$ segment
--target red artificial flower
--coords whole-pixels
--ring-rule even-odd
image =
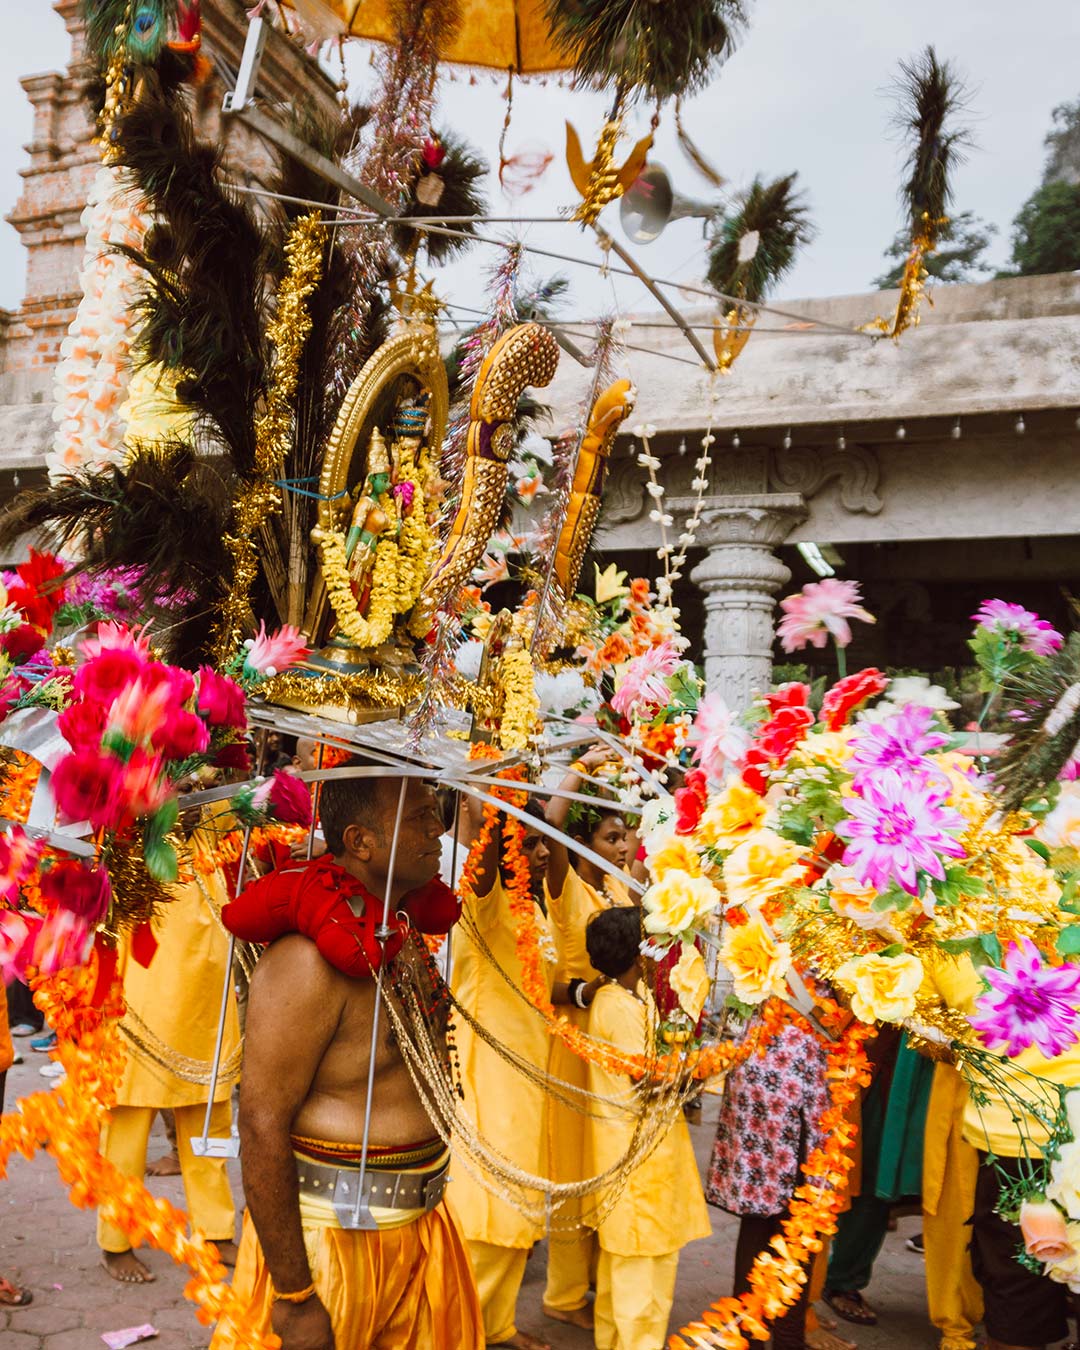
[[[741,775],[744,783],[760,796],[765,796],[768,790],[768,781],[765,773],[770,766],[769,757],[758,747],[752,746],[747,753]]]
[[[12,673],[0,686],[0,722],[5,719],[13,706],[31,686],[31,682],[21,675]]]
[[[232,680],[220,675],[209,666],[200,667],[197,709],[211,726],[228,727],[243,730],[246,726],[245,697],[242,689]]]
[[[256,790],[254,798],[255,804],[266,811],[273,820],[282,824],[291,824],[309,827],[311,822],[311,800],[309,787],[293,773],[277,770],[269,781]]]
[[[54,555],[31,549],[29,560],[16,568],[17,581],[7,588],[8,601],[20,608],[30,623],[47,633],[51,631],[53,615],[64,600],[64,587],[58,582],[67,569]]]
[[[109,708],[118,696],[144,672],[147,663],[133,648],[107,648],[78,668],[75,675],[74,690],[76,698],[84,698]]]
[[[755,740],[755,745],[763,751],[774,764],[781,765],[785,763],[796,746],[800,743],[809,727],[813,725],[814,717],[808,708],[800,706],[786,706],[780,708],[773,718],[761,727]]]
[[[171,786],[164,773],[164,763],[158,755],[150,755],[137,748],[124,767],[120,790],[125,820],[130,820],[155,813],[165,802],[171,794]]]
[[[201,717],[182,709],[170,711],[166,723],[152,738],[152,746],[167,761],[180,761],[205,752],[210,742],[209,728]]]
[[[158,687],[163,684],[168,684],[172,701],[179,706],[187,703],[192,697],[195,687],[194,677],[189,671],[159,662],[148,663],[142,673],[141,678],[148,691]]]
[[[776,714],[780,709],[787,707],[808,707],[810,688],[806,683],[792,681],[782,684],[775,690],[764,696],[764,701],[772,714]]]
[[[104,868],[90,867],[71,859],[62,859],[41,874],[40,885],[41,894],[53,907],[64,909],[83,919],[90,925],[96,925],[106,916],[111,895],[111,888],[108,873]]]
[[[51,783],[53,794],[59,811],[69,821],[89,820],[96,827],[112,828],[117,823],[118,799],[123,766],[114,756],[100,754],[97,750],[86,748],[63,757],[57,765]]]
[[[676,810],[676,833],[681,834],[691,834],[696,829],[707,803],[707,778],[704,772],[694,768],[686,773],[683,787],[677,789],[674,795]]]
[[[825,695],[822,704],[820,719],[830,731],[835,731],[847,724],[852,713],[870,699],[880,694],[887,688],[888,680],[877,668],[867,668],[839,680]]]
[[[86,749],[98,750],[107,723],[105,710],[100,704],[83,701],[71,705],[61,713],[58,719],[58,730],[74,751]]]
[[[29,659],[37,654],[44,645],[45,637],[41,629],[28,623],[24,623],[0,635],[0,647],[15,665]]]
[[[435,170],[444,162],[446,152],[441,142],[436,138],[429,138],[424,141],[422,149],[422,161],[426,169]]]
[[[243,742],[235,741],[221,747],[215,754],[212,762],[215,767],[238,770],[244,773],[250,773],[252,766],[251,756],[247,747]]]

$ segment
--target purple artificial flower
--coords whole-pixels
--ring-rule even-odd
[[[1063,636],[1053,628],[1051,624],[1020,605],[997,599],[985,600],[972,619],[978,625],[1005,638],[1016,641],[1023,650],[1038,656],[1046,656],[1060,648],[1063,643]]]
[[[1047,1059],[1060,1055],[1077,1041],[1076,1027],[1080,1000],[1080,966],[1070,963],[1054,966],[1044,964],[1038,949],[1030,939],[1024,938],[1010,947],[1005,957],[1004,969],[986,967],[982,972],[992,987],[977,999],[978,1014],[968,1019],[990,1049],[1003,1049],[1008,1056],[1015,1056],[1034,1043]]]
[[[964,822],[957,812],[941,803],[945,790],[918,776],[886,769],[863,781],[860,795],[847,801],[848,818],[836,825],[836,834],[848,841],[842,861],[852,868],[860,883],[872,885],[879,892],[885,891],[893,878],[910,895],[917,895],[919,871],[943,881],[945,873],[940,856],[965,857],[963,845],[947,831],[963,828]]]
[[[879,723],[863,724],[855,741],[851,762],[855,767],[856,789],[860,791],[861,783],[869,773],[890,769],[917,775],[935,776],[939,771],[923,757],[948,743],[948,737],[932,727],[934,712],[929,708],[909,705]]]

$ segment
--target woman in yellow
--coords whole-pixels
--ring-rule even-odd
[[[599,1254],[594,1311],[596,1350],[662,1350],[673,1301],[680,1248],[712,1233],[687,1123],[681,1110],[667,1133],[642,1164],[629,1175],[613,1208],[601,1220],[598,1228]],[[654,1042],[658,1020],[657,1008],[643,980],[641,910],[631,906],[597,914],[587,926],[587,947],[592,964],[611,980],[597,992],[590,1014],[589,1031],[594,1038],[631,1054],[643,1054]],[[589,1063],[588,1088],[596,1097],[625,1102],[625,1111],[607,1105],[590,1119],[586,1155],[589,1171],[597,1175],[616,1165],[632,1143],[637,1098],[630,1078]]]
[[[562,983],[595,981],[599,974],[590,961],[585,942],[586,924],[593,915],[609,907],[629,905],[629,891],[612,871],[624,871],[627,861],[626,827],[621,815],[569,801],[565,796],[555,796],[546,810],[547,821],[582,841],[609,864],[608,873],[589,860],[573,855],[561,841],[550,840],[546,887],[556,950],[556,980]],[[588,1329],[593,1325],[587,1298],[597,1253],[595,1232],[583,1226],[550,1236],[544,1312],[553,1319]],[[580,1182],[589,1175],[585,1160],[586,1114],[560,1102],[548,1102],[548,1176],[557,1183]],[[587,1064],[558,1038],[551,1038],[548,1076],[582,1090],[587,1086]],[[595,747],[573,764],[560,786],[560,793],[581,792],[583,780],[612,757],[605,747]],[[585,986],[575,985],[577,997],[567,1012],[568,1019],[584,1030],[588,1020]],[[563,1222],[574,1220],[574,1208],[568,1204],[560,1210]]]
[[[501,828],[496,828],[478,868],[475,903],[468,906],[454,932],[451,984],[457,1003],[512,1051],[541,1070],[548,1064],[549,1038],[544,1021],[522,994],[523,976],[516,950],[516,928],[500,866]],[[448,1194],[465,1234],[477,1281],[488,1345],[511,1345],[522,1350],[547,1350],[543,1343],[515,1327],[516,1302],[530,1249],[542,1235],[542,1228],[484,1187],[458,1158]],[[484,1139],[521,1169],[535,1175],[544,1175],[546,1147],[546,1093],[509,1065],[490,1045],[459,1019],[455,1032],[466,1113]],[[547,969],[550,988],[555,952],[542,899],[548,852],[542,833],[527,828],[523,848],[529,861],[542,948],[549,950]]]
[[[158,947],[145,967],[136,960],[125,943],[120,953],[124,985],[127,1064],[115,1106],[103,1131],[102,1153],[128,1176],[143,1176],[149,1135],[156,1109],[173,1108],[179,1158],[190,1220],[217,1245],[227,1263],[235,1261],[235,1211],[224,1158],[199,1157],[192,1151],[191,1140],[202,1133],[208,1094],[208,1071],[213,1057],[225,976],[228,939],[218,917],[228,897],[220,868],[202,874],[196,866],[193,881],[171,887],[171,899],[155,932]],[[228,1137],[231,1129],[231,1091],[237,1079],[240,1038],[235,997],[230,985],[222,1053],[223,1071],[218,1080],[210,1124],[211,1137]],[[97,1236],[104,1266],[113,1278],[129,1284],[153,1281],[151,1271],[132,1253],[127,1235],[99,1218]],[[216,836],[199,828],[191,837],[193,853],[212,847]]]

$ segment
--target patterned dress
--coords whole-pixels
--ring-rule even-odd
[[[769,1042],[763,1054],[753,1054],[727,1077],[706,1189],[708,1202],[737,1215],[774,1215],[785,1210],[800,1180],[800,1162],[822,1142],[817,1125],[829,1102],[826,1080],[827,1052],[819,1040],[799,1026],[788,1024]]]

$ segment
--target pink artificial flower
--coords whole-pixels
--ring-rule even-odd
[[[165,726],[171,703],[170,690],[167,684],[161,683],[149,690],[144,680],[140,679],[124,690],[115,700],[110,708],[106,730],[107,744],[112,745],[111,738],[118,737],[133,746],[146,744]]]
[[[942,881],[945,877],[942,856],[965,857],[964,847],[949,831],[962,829],[964,822],[957,812],[942,804],[942,794],[922,777],[902,774],[891,767],[867,778],[859,795],[846,800],[847,818],[836,825],[834,833],[848,842],[841,861],[853,870],[859,882],[884,893],[893,879],[909,894],[917,896],[920,871]]]
[[[77,669],[74,681],[74,694],[76,698],[89,700],[109,708],[124,690],[134,683],[146,667],[145,658],[132,647],[111,647],[105,649]]]
[[[1027,1254],[1044,1263],[1061,1261],[1072,1249],[1064,1214],[1053,1202],[1041,1197],[1034,1196],[1021,1202],[1018,1221]]]
[[[61,859],[42,873],[40,884],[41,895],[56,909],[67,910],[94,926],[106,917],[112,892],[107,870],[101,867],[90,867],[72,859]]]
[[[1053,628],[1051,624],[1022,606],[999,599],[985,600],[977,612],[971,617],[976,624],[1009,640],[1015,641],[1023,650],[1038,656],[1046,656],[1060,648],[1063,643],[1063,636]]]
[[[126,818],[132,820],[139,817],[151,815],[161,808],[172,793],[171,785],[164,773],[164,766],[161,757],[136,750],[124,768],[120,791]]]
[[[793,653],[809,644],[818,649],[824,649],[831,635],[838,647],[846,647],[853,640],[848,618],[873,624],[875,618],[858,603],[861,598],[859,584],[854,581],[827,577],[820,581],[808,583],[798,595],[787,597],[780,602],[784,613],[777,630],[784,652]]]
[[[505,553],[499,553],[495,555],[487,554],[482,561],[482,565],[474,569],[473,575],[483,591],[492,585],[506,580],[510,577]]]
[[[1035,944],[1027,937],[1009,947],[1002,970],[987,966],[981,972],[992,988],[977,999],[977,1014],[968,1018],[990,1050],[1002,1050],[1009,1056],[1016,1056],[1034,1043],[1047,1059],[1060,1055],[1077,1041],[1076,1027],[1080,1010],[1080,965],[1070,963],[1054,966],[1045,964]]]
[[[948,744],[949,737],[936,728],[933,709],[909,705],[880,722],[862,725],[855,740],[852,756],[856,791],[861,791],[862,782],[871,774],[889,769],[924,777],[942,776],[936,766],[924,757]]]
[[[42,841],[31,839],[19,825],[0,835],[0,899],[14,905],[18,904],[20,883],[30,876],[40,859],[44,846]]]
[[[81,701],[72,704],[58,716],[58,729],[64,738],[74,750],[92,749],[97,750],[100,746],[106,723],[105,709],[99,704],[85,701]]]
[[[56,909],[45,917],[34,934],[31,962],[42,974],[49,975],[87,964],[94,943],[95,926],[82,917],[66,909]]]
[[[170,698],[178,707],[185,704],[193,697],[195,686],[194,677],[189,671],[160,662],[152,662],[147,665],[141,676],[143,682],[149,690],[164,684],[168,689]]]
[[[253,804],[259,809],[265,811],[272,820],[282,824],[291,824],[309,827],[311,822],[311,803],[309,786],[292,774],[278,769],[271,778],[257,788],[253,796]]]
[[[407,512],[411,509],[415,496],[415,485],[411,480],[394,485],[393,494],[400,502],[403,512]]]
[[[103,621],[97,625],[96,633],[83,639],[79,647],[85,660],[91,660],[107,650],[122,650],[133,651],[145,657],[149,655],[149,639],[146,635],[146,628],[133,630],[124,625],[107,621]]]
[[[629,716],[637,709],[661,707],[669,703],[670,693],[666,681],[683,663],[683,659],[672,639],[667,638],[633,659],[620,677],[619,686],[611,700],[611,705],[620,715]]]
[[[706,695],[699,703],[691,739],[696,741],[692,756],[711,780],[721,781],[727,764],[739,767],[742,763],[749,745],[749,737],[745,730],[737,724],[735,717],[720,694],[715,692]]]
[[[0,977],[6,985],[16,978],[22,979],[25,975],[33,945],[33,938],[40,923],[36,916],[28,919],[21,915],[17,910],[0,908]]]
[[[31,687],[30,681],[23,676],[13,672],[0,686],[0,723],[4,720],[10,712],[13,706]]]
[[[210,742],[210,732],[206,723],[197,715],[182,709],[171,709],[164,725],[154,736],[152,742],[153,748],[167,761],[178,762],[203,753],[208,749]]]
[[[220,675],[209,666],[202,666],[199,672],[197,709],[211,727],[228,727],[243,731],[246,727],[245,694],[235,681]]]
[[[96,749],[88,748],[75,751],[60,760],[53,775],[51,786],[60,816],[70,822],[88,820],[97,828],[114,828],[123,765],[115,756],[102,754]]]
[[[243,674],[248,678],[268,678],[280,673],[306,658],[310,650],[297,627],[287,624],[268,636],[264,623],[260,623],[259,631],[247,647],[243,663]]]

